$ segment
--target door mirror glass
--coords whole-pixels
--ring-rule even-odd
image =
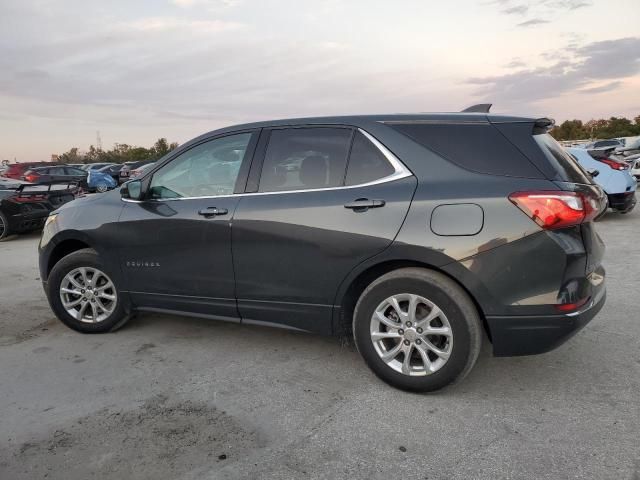
[[[135,200],[140,200],[142,197],[142,182],[138,180],[134,180],[126,183],[120,190],[122,198],[127,198]]]

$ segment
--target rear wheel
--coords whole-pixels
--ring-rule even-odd
[[[97,192],[103,193],[107,191],[108,191],[108,185],[104,182],[102,182],[97,184],[96,189]]]
[[[354,313],[353,329],[356,344],[365,361],[375,374],[387,383],[402,389],[414,391],[433,391],[464,378],[474,365],[480,350],[482,334],[479,315],[471,299],[455,282],[440,273],[418,268],[407,268],[391,272],[374,281],[361,295]]]
[[[52,270],[48,280],[48,296],[51,307],[58,318],[70,328],[85,333],[101,333],[115,330],[124,324],[129,317],[124,307],[124,301],[109,269],[103,263],[96,252],[91,249],[83,249],[70,254],[58,262]]]

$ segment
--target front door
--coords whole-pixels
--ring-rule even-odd
[[[152,173],[145,199],[141,201],[127,201],[118,224],[119,236],[117,240],[122,269],[134,302],[141,306],[235,318],[237,314],[234,287],[234,277],[231,250],[231,221],[239,200],[234,194],[239,183],[244,187],[240,174],[242,164],[251,160],[251,140],[257,133],[246,132],[216,138],[197,145],[184,151]]]
[[[259,159],[252,168],[250,184],[256,167],[260,169],[258,192],[242,196],[233,220],[233,244],[238,308],[243,322],[279,323],[303,330],[330,333],[333,304],[339,284],[358,264],[384,250],[393,241],[404,219],[417,184],[415,177],[387,150],[373,138],[356,129],[333,127],[306,127],[265,130],[259,144],[268,143],[261,167]]]

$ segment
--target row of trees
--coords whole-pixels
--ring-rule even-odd
[[[553,128],[551,135],[558,140],[608,139],[612,138],[636,136],[640,136],[640,114],[632,120],[622,117],[612,117],[608,119],[590,120],[584,123],[580,120],[567,120]]]
[[[57,162],[67,164],[90,163],[102,162],[109,163],[123,163],[131,161],[139,161],[156,160],[179,146],[176,142],[169,143],[166,138],[161,138],[156,141],[152,147],[148,148],[116,143],[112,150],[106,150],[98,149],[91,145],[88,151],[80,153],[77,147],[72,148],[68,151],[58,156]]]

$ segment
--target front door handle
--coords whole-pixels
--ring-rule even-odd
[[[224,208],[210,207],[205,208],[198,211],[198,214],[207,218],[223,215],[226,215],[228,212],[228,210]]]
[[[346,208],[351,209],[355,211],[365,211],[371,208],[379,208],[385,206],[386,202],[383,200],[377,199],[371,200],[364,198],[360,198],[348,203],[343,206]]]

